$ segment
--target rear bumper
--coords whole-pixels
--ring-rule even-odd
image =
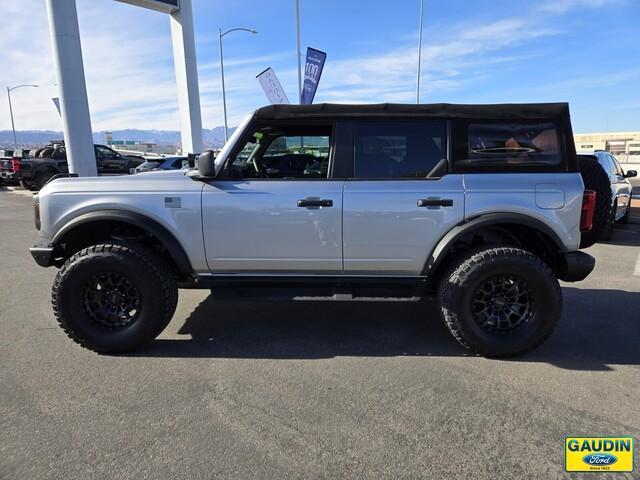
[[[54,247],[47,246],[43,247],[37,245],[30,248],[29,250],[32,256],[37,264],[43,267],[48,267],[53,265],[54,255]]]
[[[568,282],[575,282],[583,280],[592,272],[595,266],[595,258],[581,251],[574,252],[567,252],[562,254],[560,268],[558,279]]]

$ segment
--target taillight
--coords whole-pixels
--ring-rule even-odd
[[[15,173],[19,173],[21,169],[21,163],[20,159],[16,158],[14,158],[11,160],[12,172]]]
[[[596,203],[596,192],[592,190],[585,190],[583,196],[580,224],[580,230],[583,232],[587,232],[592,229]]]

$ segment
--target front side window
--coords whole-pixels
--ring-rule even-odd
[[[458,161],[459,165],[466,167],[491,167],[514,166],[534,167],[538,166],[557,166],[562,162],[561,147],[557,126],[550,122],[526,122],[520,123],[514,122],[512,123],[469,123],[467,129],[467,154],[465,158]]]
[[[354,140],[354,170],[355,178],[426,178],[439,165],[444,165],[446,172],[446,123],[442,122],[369,122],[356,125]]]
[[[228,164],[226,176],[232,178],[298,179],[327,178],[329,170],[330,149],[332,129],[330,126],[322,127],[277,126],[256,129]]]

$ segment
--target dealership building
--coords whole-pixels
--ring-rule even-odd
[[[577,151],[592,150],[605,150],[611,152],[621,162],[636,163],[640,163],[640,131],[634,132],[623,132],[595,133],[575,134],[574,139]]]

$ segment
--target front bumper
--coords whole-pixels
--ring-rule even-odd
[[[5,171],[1,171],[0,174],[0,179],[7,182],[18,182],[20,179],[20,175],[16,173],[12,172]]]
[[[37,264],[43,267],[48,267],[54,265],[54,247],[48,246],[39,246],[35,245],[29,249],[30,252]]]
[[[568,282],[575,282],[583,280],[592,272],[595,266],[595,258],[581,251],[574,252],[568,252],[561,254],[558,278],[561,280]]]

